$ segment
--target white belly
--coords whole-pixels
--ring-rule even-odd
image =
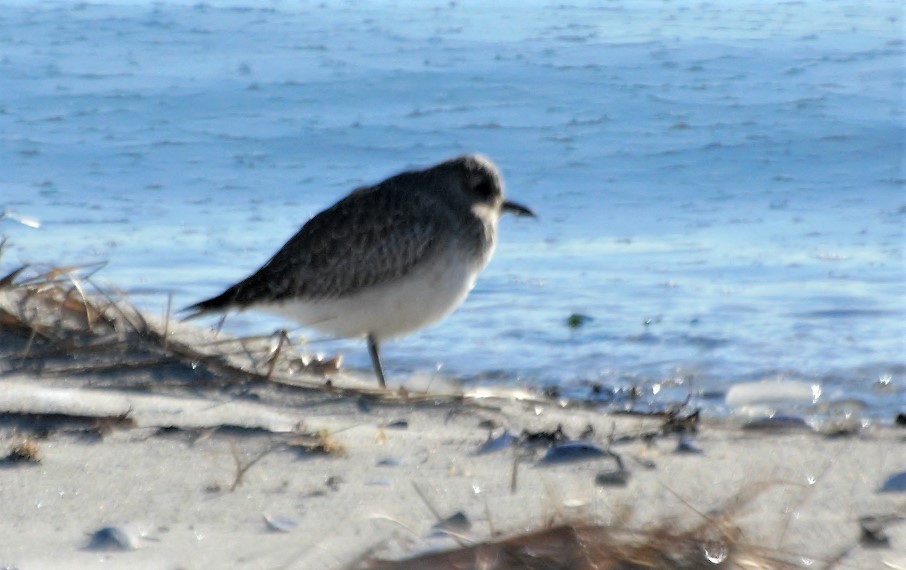
[[[397,281],[380,285],[342,298],[317,301],[288,300],[278,304],[256,305],[253,308],[273,313],[339,337],[358,337],[373,334],[378,341],[406,334],[434,323],[446,316],[464,301],[489,256],[485,260],[448,253]]]

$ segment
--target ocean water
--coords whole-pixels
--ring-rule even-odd
[[[383,347],[389,375],[440,373],[470,382],[559,386],[578,393],[594,383],[614,390],[638,384],[649,397],[679,397],[688,390],[721,393],[737,382],[777,377],[821,383],[824,400],[857,399],[879,418],[906,409],[906,228],[904,10],[900,1],[764,1],[442,2],[134,2],[103,2],[0,2],[0,209],[41,221],[39,229],[2,218],[0,232],[10,240],[1,266],[108,261],[98,280],[126,290],[138,305],[160,312],[171,292],[178,307],[212,296],[261,265],[307,219],[358,185],[466,152],[483,152],[500,164],[510,197],[537,210],[538,220],[504,219],[498,251],[465,304],[443,323]],[[310,347],[328,353],[341,350],[350,366],[369,367],[363,342],[319,340],[314,334]],[[248,312],[226,320],[236,334],[267,333],[282,323]],[[573,314],[591,317],[574,329],[566,324]]]

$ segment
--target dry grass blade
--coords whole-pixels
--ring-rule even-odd
[[[81,277],[86,280],[106,266],[107,262],[94,262],[96,263],[79,264],[64,266],[55,266],[42,273],[23,281],[22,285],[45,284],[57,282],[61,276],[68,276],[82,271],[87,269],[89,271]]]
[[[163,336],[163,348],[166,350],[169,337],[170,317],[171,319],[172,301],[173,295],[169,292],[167,299],[167,304],[166,306],[164,327]]]
[[[66,305],[70,306],[75,310],[81,309],[85,313],[86,325],[89,332],[93,332],[93,325],[100,312],[91,304],[86,296],[83,288],[77,279],[71,273],[66,275],[73,288],[80,295],[80,302],[72,302],[70,298],[69,292],[67,292],[64,301]]]
[[[564,524],[552,526],[506,538],[444,552],[434,552],[402,560],[389,561],[376,559],[358,563],[347,570],[652,570],[712,570],[721,568],[739,570],[801,570],[823,561],[751,545],[739,540],[741,532],[735,525],[735,518],[741,515],[743,508],[768,489],[781,483],[776,481],[749,486],[726,502],[715,516],[705,517],[696,509],[692,509],[704,518],[702,524],[682,525],[668,516],[643,529],[628,526],[629,516],[618,517],[611,525],[585,524]],[[826,568],[835,567],[840,561],[840,556],[823,560]]]
[[[35,324],[29,322],[20,315],[9,311],[0,307],[0,327],[20,335],[31,338],[39,335],[47,339],[52,337],[52,331],[42,326],[35,326]]]
[[[672,529],[669,525],[653,530],[637,530],[595,525],[561,525],[496,541],[445,552],[428,554],[401,561],[372,561],[353,567],[359,570],[629,570],[712,570],[716,569],[801,570],[806,568],[792,561],[769,557],[745,546],[711,540],[680,529]]]
[[[17,269],[0,279],[0,289],[6,289],[12,287],[15,279],[26,269],[28,268],[28,265],[23,265]]]
[[[123,302],[113,298],[109,292],[99,287],[87,277],[86,280],[102,298],[108,301],[108,306],[115,314],[119,316],[121,321],[125,323],[135,332],[141,334],[148,330],[148,326],[146,321],[139,311],[131,307],[124,309],[121,305]],[[109,318],[108,323],[112,328],[116,329],[118,324],[116,318]],[[136,323],[133,318],[137,318],[140,322]]]
[[[3,462],[10,463],[40,463],[41,459],[37,443],[32,439],[26,438],[15,444],[14,444],[7,456],[2,459]]]

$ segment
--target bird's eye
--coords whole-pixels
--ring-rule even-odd
[[[493,193],[493,186],[491,181],[487,178],[482,180],[477,184],[474,187],[475,192],[480,196],[485,197],[490,197]]]

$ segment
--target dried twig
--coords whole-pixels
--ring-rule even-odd
[[[248,472],[248,470],[272,451],[273,447],[268,447],[250,460],[243,464],[235,439],[231,438],[229,441],[230,447],[236,470],[233,481],[229,489],[232,493],[242,483],[244,475]]]

